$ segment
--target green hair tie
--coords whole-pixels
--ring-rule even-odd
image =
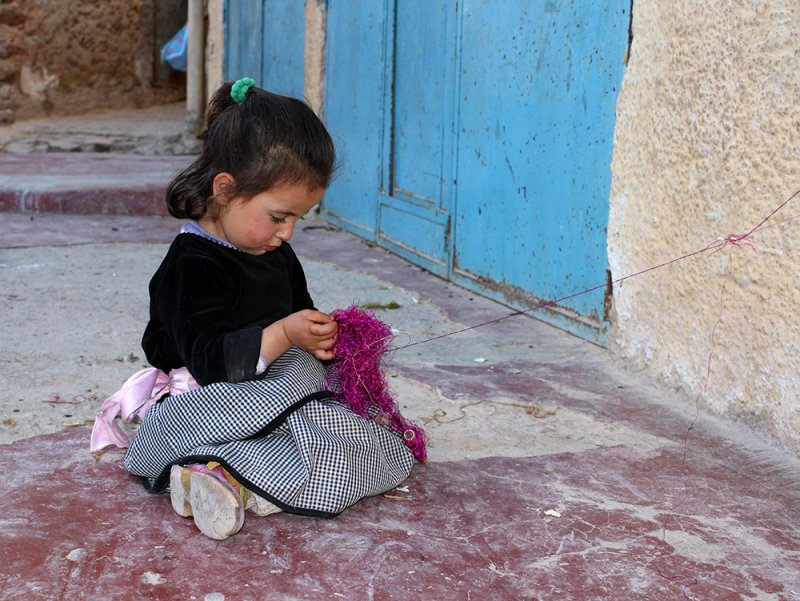
[[[235,103],[240,103],[244,100],[249,89],[256,85],[254,80],[248,77],[244,77],[236,81],[232,86],[230,94]]]

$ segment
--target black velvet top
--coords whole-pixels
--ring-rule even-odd
[[[150,319],[143,336],[142,347],[150,364],[168,373],[172,369],[185,366],[201,386],[220,381],[236,382],[257,379],[255,372],[260,354],[261,332],[264,327],[297,311],[314,308],[300,262],[288,243],[283,243],[276,250],[260,255],[253,255],[230,248],[194,234],[182,233],[176,237],[150,283]]]

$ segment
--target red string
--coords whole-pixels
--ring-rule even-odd
[[[633,273],[612,280],[612,284],[617,284],[701,254],[709,252],[714,253],[728,246],[734,246],[753,245],[747,240],[750,236],[758,231],[796,219],[800,216],[793,216],[781,222],[766,226],[768,221],[791,201],[800,194],[800,188],[774,209],[763,219],[759,223],[744,234],[730,234],[724,238],[720,238],[697,250]],[[462,333],[551,306],[556,305],[565,301],[597,290],[606,288],[607,282],[593,287],[552,300],[487,321],[397,347],[392,347],[389,351],[398,351]]]
[[[711,379],[713,359],[715,355],[716,345],[716,334],[718,327],[722,320],[724,308],[724,297],[728,282],[733,271],[733,247],[749,246],[756,248],[748,239],[751,235],[759,231],[794,220],[800,216],[794,216],[766,226],[767,221],[800,193],[799,189],[782,203],[757,225],[744,234],[737,235],[731,234],[718,241],[721,244],[712,251],[716,252],[726,246],[729,248],[727,270],[719,294],[719,310],[710,335],[710,348],[706,363],[706,372],[702,386],[694,400],[694,415],[687,428],[684,438],[680,475],[684,493],[677,503],[673,505],[662,523],[662,533],[661,538],[655,546],[656,550],[666,543],[666,533],[669,523],[673,518],[676,511],[681,508],[689,495],[689,491],[686,481],[686,471],[688,455],[688,448],[690,435],[699,417],[699,401],[707,390]],[[687,590],[699,583],[697,578],[689,574],[667,574],[659,567],[655,565],[655,571],[663,578],[672,582],[681,582],[683,596],[688,600]]]
[[[724,308],[723,302],[727,284],[733,271],[733,246],[739,246],[744,237],[736,237],[736,242],[730,242],[728,258],[727,272],[721,286],[719,296],[719,310],[710,335],[710,348],[706,363],[706,371],[704,380],[701,388],[694,400],[694,415],[688,426],[684,437],[680,473],[680,477],[683,488],[683,495],[676,504],[673,504],[662,523],[662,533],[661,538],[655,546],[655,550],[666,544],[666,534],[668,525],[677,510],[681,508],[689,495],[689,488],[686,481],[686,470],[690,435],[699,417],[699,400],[707,390],[711,379],[713,359],[715,355],[716,345],[716,335],[717,329],[722,320]],[[689,599],[686,590],[697,584],[697,577],[685,574],[666,575],[659,566],[655,566],[656,572],[663,578],[672,582],[682,581],[682,592],[684,597]],[[731,236],[725,239],[730,240]]]

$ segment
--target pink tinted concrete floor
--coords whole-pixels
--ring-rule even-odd
[[[647,435],[662,442],[644,452],[625,444],[525,457],[488,457],[418,465],[403,487],[361,502],[332,521],[281,514],[259,519],[249,514],[242,532],[221,543],[200,536],[191,521],[173,514],[167,496],[150,496],[120,467],[121,451],[110,451],[95,459],[88,452],[88,428],[72,428],[2,446],[5,479],[0,502],[0,565],[5,578],[3,599],[282,599],[385,599],[668,600],[800,599],[800,476],[781,454],[764,447],[757,449],[721,434],[714,421],[700,416],[690,430],[686,416],[650,401],[591,363],[534,361],[523,356],[495,367],[454,365],[443,355],[422,365],[397,364],[399,370],[448,394],[463,393],[479,398],[501,398],[524,404],[542,390],[560,406],[599,422],[623,423],[634,437]],[[301,256],[368,271],[409,290],[420,290],[445,313],[458,313],[462,322],[475,323],[491,317],[465,293],[388,254],[379,261],[363,261],[374,250],[344,234],[322,228],[312,239],[299,236],[295,246]],[[45,244],[49,233],[44,221],[17,221],[17,234],[22,235],[28,223],[28,245]],[[120,228],[111,217],[94,230],[97,242],[115,240]],[[487,336],[510,336],[515,328],[512,319],[487,326]],[[172,238],[175,222],[168,222],[164,241]]]
[[[249,516],[241,533],[221,543],[199,535],[191,520],[175,516],[166,496],[151,497],[119,467],[121,453],[112,451],[98,461],[87,456],[87,431],[74,429],[5,446],[6,485],[2,499],[2,566],[9,579],[4,586],[4,599],[203,599],[212,592],[230,599],[673,599],[797,599],[797,496],[744,477],[738,464],[753,462],[735,452],[722,459],[711,454],[682,469],[681,454],[666,449],[645,458],[622,447],[530,458],[491,458],[420,465],[401,489],[363,501],[331,521],[280,514],[261,519]],[[774,553],[755,553],[752,544],[767,538]],[[679,552],[670,539],[677,539],[683,548]],[[711,445],[725,447],[724,441],[709,441]],[[554,492],[570,490],[569,499]]]
[[[166,211],[163,201],[164,189],[174,175],[191,162],[191,156],[149,156],[103,153],[50,153],[22,154],[0,153],[0,212],[55,212],[67,214],[164,215]]]
[[[54,213],[8,213],[0,212],[0,248],[19,248],[37,246],[59,246],[88,244],[104,242],[168,242],[173,239],[180,227],[180,222],[171,217],[165,216],[142,217],[123,215],[81,215]]]

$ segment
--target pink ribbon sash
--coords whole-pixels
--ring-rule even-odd
[[[92,431],[90,447],[93,453],[111,445],[123,448],[130,447],[130,439],[115,421],[115,417],[120,417],[127,424],[136,416],[143,419],[151,406],[166,393],[174,396],[200,386],[185,367],[173,370],[168,374],[153,367],[140,370],[131,376],[118,391],[105,400],[97,414]]]

